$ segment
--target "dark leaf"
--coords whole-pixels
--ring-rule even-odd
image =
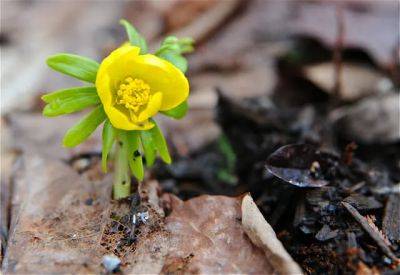
[[[337,163],[337,158],[329,154],[321,152],[311,145],[303,144],[298,144],[294,145],[288,145],[280,148],[268,157],[266,167],[271,173],[285,181],[297,186],[304,187],[320,187],[328,184],[331,171]]]

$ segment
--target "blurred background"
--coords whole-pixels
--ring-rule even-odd
[[[57,52],[68,52],[90,57],[99,61],[109,52],[126,39],[123,28],[118,24],[119,18],[125,18],[134,24],[150,42],[151,48],[156,49],[163,35],[172,33],[178,36],[192,36],[196,41],[196,51],[189,56],[190,69],[188,74],[192,85],[191,105],[193,110],[212,109],[216,101],[215,87],[236,97],[271,94],[278,83],[276,66],[278,57],[291,51],[292,57],[302,57],[301,48],[293,45],[300,40],[307,41],[307,58],[319,62],[332,60],[332,53],[339,38],[338,25],[343,24],[343,48],[347,50],[347,56],[358,58],[367,63],[376,71],[358,71],[359,67],[350,69],[359,78],[350,80],[359,89],[369,88],[371,77],[382,77],[381,81],[371,80],[382,89],[389,89],[395,79],[395,66],[398,59],[398,1],[385,0],[375,1],[319,1],[217,0],[123,1],[66,1],[26,0],[12,1],[2,0],[1,5],[1,113],[6,114],[16,110],[40,110],[39,95],[56,89],[80,84],[70,78],[51,71],[45,64],[46,57]],[[306,77],[326,91],[334,89],[334,74],[330,67],[314,68]],[[336,9],[338,4],[343,11],[339,20]],[[206,126],[207,131],[216,134],[217,128]],[[350,97],[358,97],[361,95],[343,95]],[[377,71],[386,73],[378,76]]]
[[[100,130],[85,144],[67,150],[59,145],[65,131],[83,114],[75,114],[52,119],[43,118],[40,96],[51,91],[82,84],[78,81],[50,70],[44,62],[49,55],[65,52],[86,56],[99,61],[126,40],[125,30],[118,22],[122,17],[131,22],[147,39],[151,50],[157,49],[162,38],[170,34],[195,38],[196,51],[188,55],[189,69],[187,73],[191,86],[188,115],[179,121],[157,117],[165,131],[175,163],[167,167],[159,163],[149,174],[157,179],[164,190],[185,199],[204,194],[236,195],[250,192],[258,205],[290,253],[307,273],[334,271],[343,272],[360,270],[359,262],[388,269],[392,261],[378,251],[369,237],[343,211],[340,202],[348,197],[363,207],[364,213],[375,214],[378,225],[396,246],[392,250],[400,253],[398,222],[386,222],[400,206],[382,207],[398,203],[400,175],[400,131],[399,0],[343,0],[339,1],[317,0],[161,0],[155,1],[1,0],[1,26],[0,39],[1,55],[2,209],[7,209],[11,200],[10,184],[13,164],[19,154],[32,151],[45,158],[62,160],[80,173],[84,172],[94,177],[101,172],[97,169],[101,147]],[[323,175],[328,170],[330,185],[309,192],[278,179],[265,169],[267,158],[280,147],[292,143],[307,143],[340,155],[344,162],[338,166],[338,160],[329,154],[327,167],[321,167]],[[2,210],[2,232],[8,232],[8,213]],[[353,244],[365,252],[355,255],[346,254],[347,248]],[[289,157],[300,162],[310,157],[302,151]],[[361,161],[352,162],[354,152]],[[340,171],[332,175],[331,166]],[[344,260],[332,252],[347,256]],[[307,165],[301,172],[310,172]]]

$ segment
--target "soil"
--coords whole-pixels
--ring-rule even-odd
[[[215,119],[223,131],[220,139],[167,166],[159,163],[152,171],[165,191],[174,193],[185,200],[203,194],[234,195],[250,192],[267,220],[271,224],[288,251],[308,274],[345,274],[365,270],[378,270],[386,275],[399,272],[400,241],[399,237],[398,210],[393,210],[393,203],[399,201],[399,183],[400,142],[377,142],[365,143],[348,138],[342,127],[330,118],[332,111],[347,104],[331,97],[302,78],[293,78],[293,67],[280,59],[281,78],[272,100],[266,97],[255,97],[236,101],[224,95],[227,91],[220,91]],[[295,96],[302,93],[301,103]]]
[[[400,143],[398,117],[400,67],[393,55],[397,41],[393,27],[399,16],[390,5],[378,8],[350,4],[345,7],[345,40],[340,50],[336,30],[337,19],[331,2],[326,6],[310,1],[214,1],[215,10],[210,3],[181,1],[160,16],[149,3],[131,2],[124,8],[100,8],[105,11],[116,11],[109,17],[121,18],[117,11],[122,10],[157,46],[159,36],[174,30],[179,37],[192,36],[200,42],[195,53],[189,57],[190,70],[188,76],[191,82],[190,110],[185,122],[160,121],[166,129],[174,157],[172,166],[159,162],[152,168],[150,177],[158,180],[164,193],[171,193],[184,200],[207,194],[212,195],[239,196],[249,191],[264,216],[295,261],[309,274],[399,274],[400,240]],[[111,253],[119,257],[122,268],[132,265],[140,271],[141,260],[150,266],[159,260],[163,263],[166,241],[165,220],[174,216],[149,204],[145,194],[141,194],[142,202],[135,196],[119,202],[109,201],[111,179],[103,178],[100,167],[101,138],[99,132],[79,148],[68,151],[58,145],[65,132],[82,114],[52,120],[41,118],[42,102],[27,110],[32,112],[11,115],[10,125],[23,156],[24,172],[15,179],[10,175],[12,189],[6,192],[3,209],[11,209],[2,225],[2,253],[7,243],[10,252],[4,269],[21,271],[40,270],[45,262],[45,272],[101,273],[105,270],[100,265],[102,256]],[[24,83],[21,87],[7,94],[19,99],[6,105],[11,109],[27,92],[58,88],[48,75],[36,78],[50,79],[39,87],[24,81],[15,81],[23,74],[17,69],[9,83]],[[77,41],[77,37],[65,34],[65,20],[74,21],[81,30],[80,48],[93,39],[82,20],[68,20],[83,8],[72,5],[68,16],[57,16],[59,32],[70,41]],[[100,34],[111,40],[110,49],[97,42],[84,49],[105,53],[122,43],[124,34],[105,27]],[[192,261],[192,255],[171,262],[162,272],[180,271]],[[29,33],[46,32],[42,27],[28,23],[29,28],[18,46],[24,49],[27,40],[35,41],[37,35],[25,36]],[[102,25],[104,17],[97,8],[91,15],[81,17],[94,25]],[[198,14],[215,13],[215,23],[196,19]],[[334,84],[332,76],[341,66],[346,75]],[[15,41],[1,34],[0,43],[12,45]],[[39,10],[22,16],[43,18]],[[187,15],[182,22],[175,20],[177,11]],[[37,45],[53,45],[55,40],[43,40]],[[151,212],[152,221],[144,222],[147,210]],[[8,229],[18,228],[10,237],[6,243]],[[41,53],[37,58],[32,64],[43,63],[43,57]],[[26,189],[26,182],[35,182],[30,189]],[[208,121],[214,110],[215,123]],[[331,80],[319,78],[321,72]],[[78,177],[72,169],[86,177]],[[341,57],[334,60],[334,52]]]

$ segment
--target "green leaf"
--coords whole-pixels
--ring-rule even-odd
[[[52,101],[66,99],[72,97],[86,96],[93,95],[97,95],[97,91],[95,87],[73,87],[75,88],[70,88],[56,91],[51,93],[46,94],[41,97],[43,101],[47,103],[51,103]]]
[[[147,168],[153,165],[156,157],[157,149],[153,141],[151,133],[149,131],[145,130],[146,131],[140,131],[140,135],[146,161]]]
[[[188,65],[186,58],[185,58],[181,55],[172,51],[167,51],[157,55],[161,58],[171,63],[181,71],[184,73],[187,71]]]
[[[97,107],[87,115],[71,128],[67,132],[63,140],[63,145],[67,147],[73,147],[81,143],[89,137],[96,129],[106,118],[106,115],[103,109],[102,105]]]
[[[161,131],[157,124],[154,120],[150,120],[156,125],[154,127],[147,131],[151,132],[150,133],[155,146],[157,149],[163,161],[170,165],[171,162],[171,158],[169,153],[167,144],[162,132]]]
[[[141,48],[140,54],[146,54],[148,51],[148,47],[146,41],[143,37],[140,37],[139,44],[140,50]]]
[[[181,54],[193,52],[194,50],[194,45],[193,47],[194,41],[192,38],[181,38],[178,43],[179,43],[180,47],[180,52]]]
[[[186,114],[188,110],[188,105],[187,101],[184,101],[184,102],[172,109],[165,111],[160,112],[165,115],[176,119],[180,119],[184,117]]]
[[[97,73],[99,66],[97,62],[91,59],[77,55],[69,54],[65,54],[61,53],[63,54],[58,54],[51,56],[47,59],[47,65],[53,69],[57,71],[73,77],[81,80],[93,83],[95,82]]]
[[[127,145],[128,147],[128,159],[129,165],[131,169],[132,174],[140,181],[144,179],[144,173],[142,157],[140,154],[139,149],[140,140],[139,133],[138,131],[125,131]]]
[[[110,152],[115,140],[115,132],[113,127],[109,120],[107,119],[104,123],[103,127],[102,136],[102,169],[106,174],[107,170],[107,160],[109,152]]]
[[[194,41],[192,38],[184,38],[178,39],[177,37],[173,36],[167,36],[162,43],[160,48],[156,51],[156,55],[158,55],[162,53],[162,52],[171,51],[178,54],[182,54],[191,52],[195,49],[193,45]]]
[[[72,97],[64,99],[57,99],[46,105],[43,111],[43,115],[48,117],[52,117],[75,112],[80,111],[88,107],[96,105],[100,103],[100,98],[95,93],[90,95],[84,95],[76,97]]]
[[[128,36],[128,38],[131,44],[140,48],[141,49],[140,54],[146,54],[147,52],[147,45],[146,41],[139,33],[129,22],[124,19],[120,19],[120,24],[124,26]]]
[[[218,140],[218,143],[219,151],[222,153],[226,160],[227,168],[229,172],[233,172],[235,168],[237,158],[235,153],[233,149],[231,144],[226,136],[227,135],[222,134]]]
[[[190,52],[194,50],[193,43],[193,39],[189,38],[185,38],[179,39],[174,36],[168,36],[162,43],[160,48],[156,51],[155,55],[168,61],[174,65],[183,72],[185,73],[188,67],[186,58],[183,57],[182,54]]]

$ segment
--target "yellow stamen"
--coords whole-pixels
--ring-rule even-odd
[[[147,83],[140,79],[133,79],[132,77],[128,77],[119,85],[119,89],[117,91],[117,96],[116,103],[124,106],[130,111],[131,117],[136,115],[134,113],[138,112],[140,107],[147,104],[149,101],[151,96],[150,91],[150,87]]]

